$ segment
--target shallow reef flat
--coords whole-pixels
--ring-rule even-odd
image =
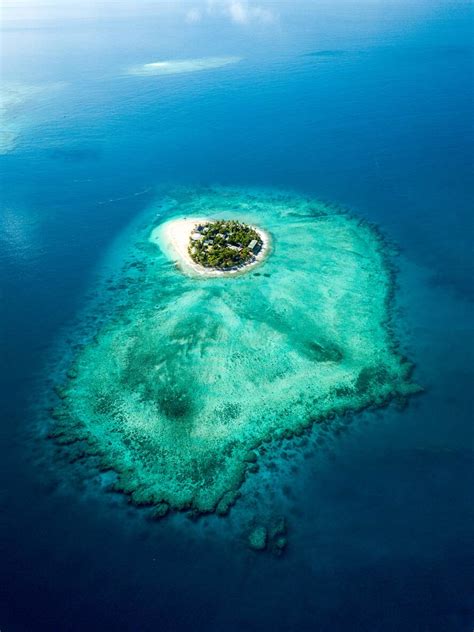
[[[33,125],[50,119],[51,103],[57,98],[57,94],[63,90],[66,84],[61,82],[42,84],[27,84],[19,82],[2,81],[0,92],[0,155],[7,154],[15,150],[22,135]],[[29,114],[32,109],[34,117]]]
[[[83,441],[87,452],[99,456],[102,466],[117,472],[116,488],[130,495],[134,503],[156,505],[157,516],[170,509],[225,513],[234,501],[247,472],[253,468],[261,443],[301,433],[305,428],[348,411],[356,411],[372,405],[381,406],[395,398],[404,400],[419,388],[410,381],[411,364],[400,355],[391,333],[390,317],[393,277],[387,257],[387,248],[377,230],[365,222],[316,201],[293,194],[220,188],[172,191],[167,197],[165,214],[158,203],[138,243],[131,245],[126,269],[134,271],[121,286],[122,304],[78,355],[62,390],[53,433],[62,442]],[[256,271],[239,277],[195,278],[184,275],[149,237],[159,223],[175,217],[231,217],[263,228],[271,234],[272,252]]]

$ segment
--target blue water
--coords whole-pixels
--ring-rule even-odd
[[[473,403],[473,185],[473,15],[470,3],[438,0],[406,2],[249,3],[245,22],[233,21],[226,2],[207,12],[205,3],[161,5],[146,3],[20,3],[7,0],[2,19],[2,92],[22,85],[22,98],[7,110],[7,127],[16,133],[1,157],[0,243],[1,333],[2,350],[0,628],[10,631],[142,630],[306,630],[463,631],[474,626]],[[306,446],[282,454],[247,483],[246,495],[227,519],[194,522],[182,517],[155,524],[103,489],[82,464],[68,464],[44,436],[41,411],[59,362],[82,321],[83,308],[96,288],[96,271],[111,244],[152,201],[156,187],[217,184],[274,187],[302,191],[347,208],[376,223],[400,249],[397,317],[403,350],[416,362],[416,378],[427,390],[403,411],[366,412],[321,454]],[[281,559],[250,553],[245,546],[245,523],[259,504],[259,484],[270,479],[274,492],[263,511],[284,513],[289,523],[289,548]],[[127,76],[128,67],[155,61],[218,56],[241,56],[239,63],[200,72],[151,77]],[[201,11],[194,21],[187,12]]]

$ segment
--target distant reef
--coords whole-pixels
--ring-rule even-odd
[[[83,453],[97,456],[101,467],[116,472],[115,488],[129,495],[133,503],[152,505],[157,518],[172,510],[227,513],[235,500],[245,476],[254,471],[262,443],[291,437],[314,425],[329,423],[335,416],[385,404],[395,399],[401,404],[420,388],[411,381],[412,364],[400,354],[392,333],[391,312],[394,284],[387,246],[377,230],[366,222],[310,198],[275,191],[208,188],[170,190],[164,202],[157,201],[146,228],[124,257],[122,281],[116,285],[117,307],[89,342],[78,351],[65,383],[61,385],[51,433],[61,443],[80,442]],[[159,225],[173,217],[217,217],[263,227],[272,237],[272,254],[254,271],[235,277],[195,278],[182,273],[149,236]],[[267,543],[262,528],[251,535],[252,547],[261,548]]]

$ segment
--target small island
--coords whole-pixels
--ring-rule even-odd
[[[239,268],[254,261],[256,257],[262,249],[263,241],[260,235],[253,227],[235,220],[218,220],[210,222],[199,223],[191,234],[189,242],[188,251],[193,261],[207,268],[212,268],[220,270],[230,270]]]
[[[263,263],[270,251],[270,234],[254,224],[245,223],[239,219],[215,219],[199,217],[176,217],[162,223],[152,231],[150,240],[161,248],[168,258],[175,262],[179,269],[187,275],[195,277],[220,277],[241,275],[248,272]]]

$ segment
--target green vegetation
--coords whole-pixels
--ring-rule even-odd
[[[241,266],[252,261],[261,249],[263,244],[262,240],[258,233],[250,226],[235,220],[219,220],[198,225],[190,237],[190,242],[188,250],[191,257],[196,263],[208,267],[226,270]]]

